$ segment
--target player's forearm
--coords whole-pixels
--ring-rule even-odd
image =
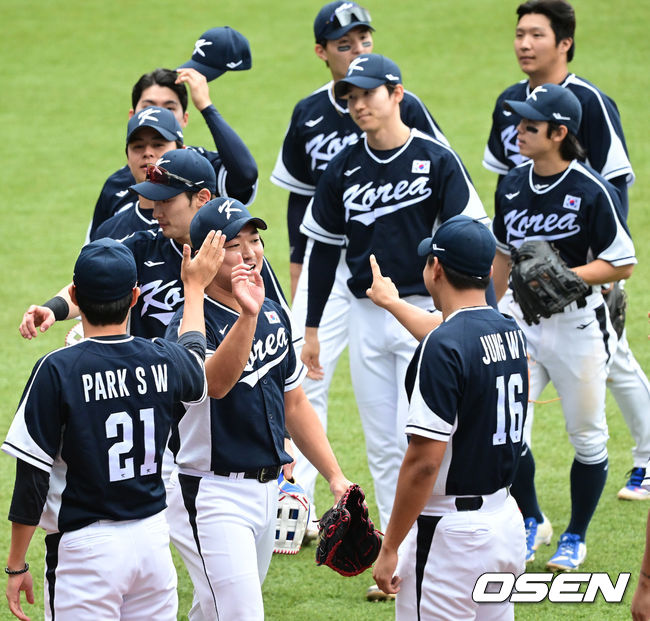
[[[204,305],[204,290],[200,285],[195,285],[190,287],[184,286],[184,299],[183,314],[179,330],[179,336],[190,331],[197,331],[205,336]]]
[[[285,393],[285,423],[294,443],[308,460],[328,482],[335,496],[344,492],[348,485],[348,481],[344,476],[332,449],[318,416],[301,387]]]
[[[206,362],[205,368],[208,385],[208,393],[210,397],[218,399],[223,398],[235,385],[240,378],[249,359],[257,322],[257,316],[252,316],[241,314],[224,339],[211,357]]]
[[[510,255],[501,252],[497,250],[493,263],[493,272],[492,277],[494,285],[497,301],[501,300],[501,299],[507,290],[511,265],[511,259]]]
[[[402,299],[398,299],[385,308],[419,341],[420,341],[432,330],[439,326],[442,322],[442,315],[438,313],[432,313],[411,304]]]
[[[341,248],[337,246],[315,241],[313,245],[308,264],[302,268],[308,270],[308,293],[306,327],[318,327],[327,301],[335,281],[336,271],[340,256]]]
[[[388,550],[396,551],[408,533],[412,525],[421,513],[431,495],[445,448],[444,443],[413,436],[407,450],[399,473],[394,504],[382,545]]]
[[[11,539],[9,552],[6,566],[13,571],[19,571],[25,567],[26,557],[30,542],[37,527],[18,523],[12,521]]]
[[[633,272],[634,266],[632,264],[620,266],[614,266],[607,261],[600,259],[596,259],[593,261],[584,265],[572,268],[588,285],[597,285],[606,284],[629,278]]]

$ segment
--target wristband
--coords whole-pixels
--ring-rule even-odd
[[[17,570],[11,570],[7,567],[5,567],[5,573],[9,575],[18,575],[26,573],[29,569],[29,565],[26,561],[23,569]]]
[[[54,312],[55,321],[62,321],[68,318],[69,310],[69,306],[67,301],[61,296],[56,296],[45,302],[42,306],[48,308]]]

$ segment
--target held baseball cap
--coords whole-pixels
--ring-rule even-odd
[[[246,207],[238,200],[225,197],[218,197],[208,202],[202,206],[192,219],[190,227],[190,236],[193,248],[198,249],[201,245],[210,231],[221,230],[228,241],[236,237],[245,225],[251,223],[259,229],[266,230],[267,226],[263,220],[252,216]]]
[[[161,201],[166,200],[186,191],[197,192],[206,187],[212,195],[216,193],[216,175],[214,169],[209,160],[191,149],[176,149],[166,153],[153,165],[147,166],[146,181],[129,186],[130,190],[152,201]]]
[[[154,129],[164,138],[169,141],[179,141],[183,144],[183,135],[182,130],[174,114],[168,109],[152,106],[150,106],[134,114],[128,122],[126,144],[128,145],[133,138],[135,133],[142,127],[150,127]]]
[[[579,100],[573,92],[558,85],[548,83],[537,87],[530,94],[524,102],[512,100],[506,100],[503,107],[512,111],[524,118],[539,121],[548,121],[566,126],[569,132],[575,135],[578,133],[582,115],[582,110]]]
[[[134,257],[130,249],[117,241],[107,238],[101,238],[90,243],[83,247],[74,267],[73,282],[78,292],[88,299],[98,302],[111,302],[126,297],[137,285],[137,271]]]
[[[386,57],[378,54],[363,54],[352,60],[348,68],[346,76],[335,84],[335,94],[337,98],[341,98],[347,94],[351,86],[356,86],[363,89],[374,89],[386,84],[402,84],[402,79],[400,69],[393,61]]]
[[[457,215],[442,223],[433,236],[422,240],[418,246],[418,255],[425,256],[432,254],[437,257],[442,264],[464,274],[479,278],[489,275],[496,250],[496,241],[489,228],[476,219],[463,215]]]
[[[329,3],[322,7],[315,19],[314,24],[314,33],[316,42],[324,40],[332,40],[339,39],[352,29],[361,26],[374,30],[370,25],[371,20],[370,13],[364,8],[353,2],[343,2],[339,0],[334,2]]]
[[[252,65],[250,45],[248,41],[242,34],[227,26],[213,28],[203,33],[194,45],[194,49],[191,59],[183,64],[179,68],[189,67],[195,69],[204,75],[208,81],[214,80],[227,71],[238,71],[250,69]]]

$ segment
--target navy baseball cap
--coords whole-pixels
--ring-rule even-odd
[[[503,107],[512,111],[524,118],[539,121],[548,121],[566,126],[569,132],[575,135],[578,133],[582,115],[582,110],[580,102],[574,93],[568,89],[555,84],[548,83],[537,87],[532,91],[524,102],[512,100],[506,100]]]
[[[348,93],[350,86],[355,86],[365,89],[374,89],[386,84],[402,84],[402,79],[400,69],[393,61],[386,57],[378,54],[362,54],[351,61],[345,77],[337,82],[334,88],[336,97],[340,98]]]
[[[188,67],[195,69],[204,75],[208,81],[214,80],[227,71],[238,71],[250,69],[252,65],[250,45],[248,41],[242,34],[227,26],[213,28],[203,33],[199,39],[195,42],[194,49],[191,59],[178,68]]]
[[[135,113],[128,122],[126,144],[128,145],[131,140],[134,133],[142,127],[150,127],[154,129],[164,138],[169,141],[179,141],[183,144],[183,135],[182,130],[174,114],[169,109],[151,106]]]
[[[321,8],[314,22],[314,33],[316,41],[339,39],[352,29],[361,26],[374,30],[370,25],[371,20],[370,13],[364,8],[353,2],[344,2],[339,0],[327,4]]]
[[[165,153],[152,167],[148,167],[146,181],[132,185],[129,189],[147,199],[154,201],[166,200],[186,191],[197,192],[206,187],[212,195],[216,193],[216,175],[214,169],[209,160],[193,150],[187,149],[176,149]]]
[[[193,248],[198,249],[202,244],[208,234],[212,230],[216,231],[221,230],[226,237],[226,241],[233,239],[245,225],[251,223],[259,229],[266,230],[268,225],[261,219],[252,216],[246,207],[238,200],[226,197],[218,197],[208,202],[200,208],[191,221],[190,230],[190,236]]]
[[[117,241],[107,238],[101,238],[90,243],[83,247],[75,264],[73,278],[73,282],[78,292],[88,299],[98,302],[109,302],[118,300],[125,297],[137,286],[137,271],[134,257],[130,249]]]
[[[442,223],[433,236],[422,240],[418,246],[418,255],[425,256],[432,254],[437,257],[441,263],[461,273],[479,278],[489,275],[496,250],[496,241],[489,228],[476,219],[463,215],[457,215]]]

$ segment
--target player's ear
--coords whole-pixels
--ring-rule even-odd
[[[211,194],[210,190],[206,188],[202,188],[196,195],[197,199],[197,203],[199,208],[209,201],[211,200]]]
[[[78,307],[78,303],[76,297],[76,288],[74,284],[71,284],[68,288],[68,293],[73,304],[77,305]]]
[[[130,304],[130,308],[133,308],[136,304],[140,295],[140,288],[136,286],[136,287],[133,288],[132,293],[132,300]]]
[[[393,93],[393,97],[395,98],[398,103],[402,101],[404,97],[404,88],[402,84],[396,84]]]
[[[180,124],[183,129],[185,128],[188,122],[189,114],[189,113],[190,112],[186,111],[183,116],[182,120]]]
[[[129,119],[130,119],[134,116],[135,112],[134,109],[130,109],[128,115]]]
[[[319,58],[327,63],[328,59],[326,50],[325,49],[321,44],[317,43],[316,42],[314,49],[314,50],[316,54]]]
[[[568,53],[569,50],[573,44],[573,38],[569,37],[562,39],[557,45],[558,50],[562,53]]]

